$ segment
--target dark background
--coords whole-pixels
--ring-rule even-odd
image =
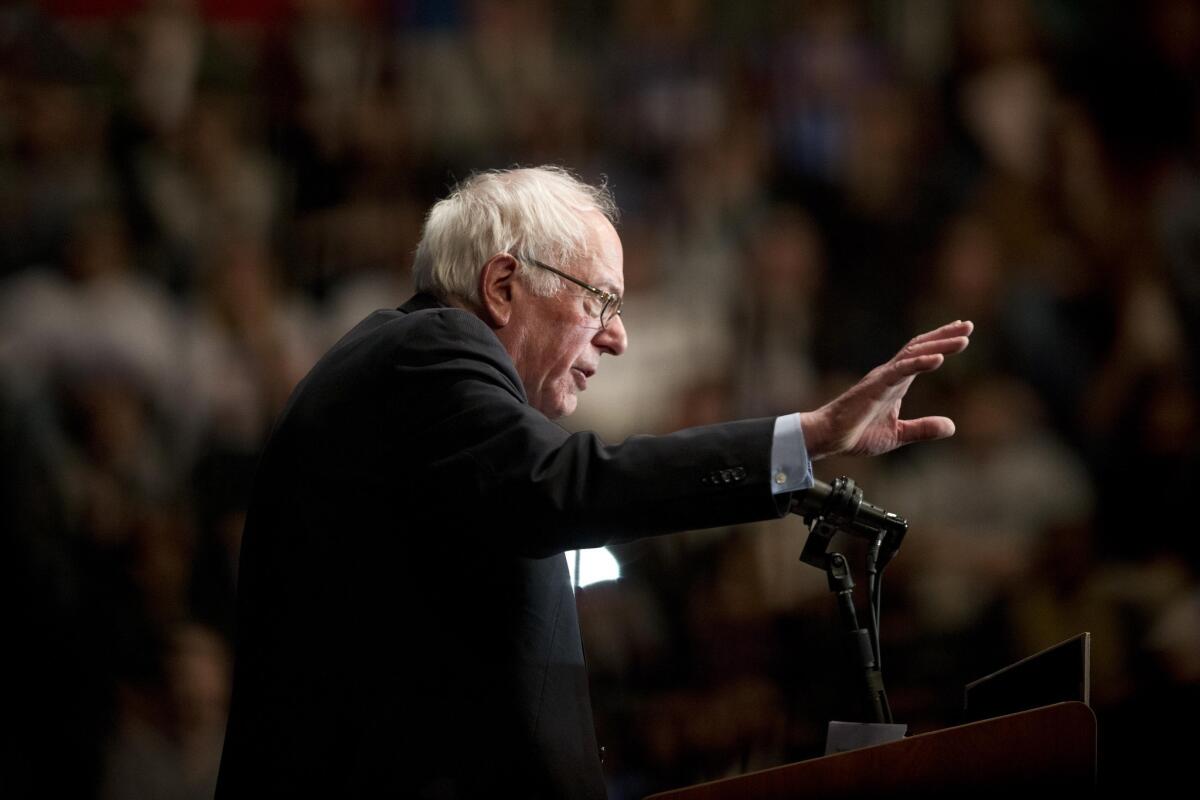
[[[1188,774],[1188,754],[1164,726],[1193,724],[1200,704],[1200,556],[1192,507],[1199,487],[1196,367],[1200,332],[1199,4],[1188,1],[603,2],[592,0],[85,2],[0,3],[0,586],[5,659],[0,780],[4,796],[211,797],[226,712],[237,545],[258,451],[283,400],[320,353],[371,309],[403,303],[423,213],[453,182],[478,169],[557,162],[611,186],[623,210],[629,353],[606,364],[569,423],[612,437],[815,407],[925,328],[961,317],[977,323],[970,350],[914,385],[906,410],[954,417],[958,436],[877,459],[818,463],[818,478],[852,475],[872,501],[906,515],[913,528],[885,583],[884,668],[896,717],[919,733],[956,722],[963,683],[1084,629],[1094,633],[1093,702],[1100,720],[1101,779],[1107,787]],[[687,534],[617,548],[623,579],[582,588],[579,597],[599,730],[614,799],[782,763],[820,753],[827,720],[854,715],[824,576],[796,561],[806,532],[796,519],[767,525]]]

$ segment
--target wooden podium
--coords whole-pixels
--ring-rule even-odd
[[[1014,796],[1015,791],[1034,789],[1071,790],[1070,796],[1091,793],[1096,781],[1096,719],[1091,709],[1082,702],[1066,702],[911,737],[883,745],[827,756],[735,777],[652,795],[653,800],[697,800],[819,798],[894,797],[899,796],[946,797]]]

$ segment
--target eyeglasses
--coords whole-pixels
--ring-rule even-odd
[[[568,281],[577,285],[589,292],[602,302],[598,314],[593,307],[589,308],[590,312],[600,320],[600,326],[602,331],[614,317],[621,315],[623,300],[619,295],[602,290],[561,271],[538,260],[528,257],[515,256],[532,265],[549,271]]]

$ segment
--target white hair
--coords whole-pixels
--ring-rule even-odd
[[[479,172],[458,183],[449,196],[435,204],[428,213],[413,264],[414,289],[446,299],[453,296],[475,306],[480,302],[478,279],[483,265],[496,254],[508,252],[518,259],[520,274],[534,293],[546,297],[561,288],[561,278],[548,271],[530,267],[524,259],[531,257],[560,268],[591,255],[588,246],[590,228],[584,214],[595,210],[614,223],[618,212],[608,187],[588,185],[563,168],[552,166],[539,167]]]

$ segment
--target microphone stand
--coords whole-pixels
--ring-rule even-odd
[[[828,558],[826,570],[830,589],[836,596],[844,630],[849,640],[849,649],[863,676],[866,695],[866,705],[873,722],[892,724],[893,720],[871,636],[867,629],[859,626],[852,596],[854,582],[846,559],[839,553],[831,553]]]
[[[887,525],[878,529],[867,526],[858,515],[863,493],[850,478],[840,477],[834,481],[830,494],[818,510],[800,511],[811,531],[799,560],[826,571],[829,588],[836,598],[844,631],[848,639],[850,652],[861,675],[866,709],[873,722],[890,725],[894,723],[883,682],[879,654],[879,597],[882,569],[895,553],[907,529],[907,521],[893,515],[888,515]],[[834,535],[840,531],[862,536],[870,536],[872,543],[867,557],[872,625],[871,631],[859,625],[853,597],[854,582],[847,559],[839,552],[826,552]]]

